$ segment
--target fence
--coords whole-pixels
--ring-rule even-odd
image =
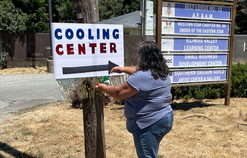
[[[233,58],[232,62],[235,63],[246,63],[247,61],[247,35],[234,35],[234,37]]]
[[[8,67],[21,67],[40,66],[44,66],[46,65],[46,61],[49,57],[51,55],[50,50],[50,39],[49,34],[11,34],[4,33],[0,34],[2,46],[2,50],[3,52],[7,52],[9,53],[8,62]]]
[[[14,34],[0,33],[0,40],[3,52],[8,52],[9,54],[8,63],[8,67],[23,67],[42,66],[46,66],[47,64],[46,60],[51,56],[50,44],[50,34],[46,33],[26,34]],[[150,40],[154,40],[156,36],[146,36],[146,37],[139,35],[124,35],[124,46],[125,62],[125,66],[131,66],[137,64],[137,45],[140,41],[144,41],[146,39]],[[235,35],[234,40],[233,63],[243,63],[247,62],[247,35]]]

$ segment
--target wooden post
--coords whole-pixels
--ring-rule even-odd
[[[77,19],[78,23],[99,23],[99,19],[98,4],[98,0],[76,0],[77,6]]]
[[[85,151],[85,158],[106,158],[105,145],[104,120],[103,107],[103,100],[102,95],[95,91],[93,92],[89,92],[88,99],[83,100],[83,115],[84,129]],[[78,23],[89,23],[94,24],[99,23],[98,2],[98,0],[76,0],[77,4],[77,15]],[[87,79],[89,91],[91,91],[94,89],[94,85],[92,85],[91,80]]]
[[[94,97],[96,110],[96,115],[97,123],[96,127],[97,131],[96,132],[97,136],[96,137],[97,139],[96,144],[97,142],[96,147],[97,149],[96,158],[106,158],[105,145],[105,139],[104,124],[104,120],[103,99],[101,94],[95,91],[94,93]]]
[[[159,48],[161,49],[161,25],[162,9],[162,0],[156,0],[156,42]]]
[[[228,74],[228,83],[226,84],[225,91],[225,105],[229,106],[230,104],[230,99],[231,83],[231,76],[232,62],[233,46],[234,42],[234,38],[235,22],[236,10],[237,0],[232,0],[234,1],[233,3],[232,10],[233,8],[232,12],[231,29],[230,42],[230,46],[229,59],[228,72],[227,76]]]
[[[146,0],[143,0],[142,3],[142,34],[145,38],[146,34]]]
[[[85,150],[85,158],[96,158],[96,151],[97,153],[96,143],[97,139],[96,138],[97,135],[96,130],[96,110],[94,102],[94,98],[83,99],[83,116],[84,132]]]

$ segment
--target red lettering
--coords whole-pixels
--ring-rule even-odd
[[[92,49],[92,54],[95,54],[95,47],[97,46],[96,43],[90,43],[89,45]]]
[[[86,54],[85,49],[85,44],[80,45],[79,43],[78,46],[79,55],[81,55],[81,53]]]
[[[67,54],[70,55],[74,55],[73,44],[67,44]]]
[[[100,43],[100,53],[106,53],[106,43]]]
[[[58,44],[56,47],[56,53],[59,55],[63,55],[63,51],[58,50],[61,48],[62,49],[63,48],[62,44]]]
[[[110,52],[111,54],[114,50],[114,53],[117,53],[116,48],[116,44],[114,43],[110,43]]]

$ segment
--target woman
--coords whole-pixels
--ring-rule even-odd
[[[168,66],[167,66],[162,54],[155,42],[149,41],[143,41],[139,46],[139,64],[137,68],[129,67],[114,67],[111,71],[111,73],[120,73],[124,72],[130,75],[126,82],[119,86],[115,86],[111,87],[104,84],[98,84],[95,86],[96,90],[104,92],[113,97],[121,99],[125,99],[125,108],[124,113],[127,120],[127,130],[134,135],[133,136],[137,154],[139,158],[157,158],[159,144],[163,137],[171,130],[173,123],[173,111],[170,105],[170,103],[172,96],[170,92],[171,88],[171,85]]]

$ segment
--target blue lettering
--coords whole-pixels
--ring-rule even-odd
[[[100,31],[101,30],[97,29],[97,39],[100,39]]]
[[[165,59],[166,61],[166,63],[172,63],[172,59]]]
[[[113,38],[115,39],[119,39],[119,30],[118,29],[114,29],[113,32]]]
[[[107,38],[108,40],[109,38],[109,29],[105,30],[104,28],[103,30],[103,39]]]
[[[82,29],[78,29],[76,35],[77,33],[77,38],[79,39],[83,39],[84,37],[84,31]]]
[[[119,39],[120,37],[119,33],[119,29],[114,29],[112,32],[112,36],[110,35],[111,34],[110,29],[101,29],[97,28],[96,30],[91,30],[93,29],[89,28],[87,34],[88,32],[88,40],[94,40],[94,36],[98,39],[111,39],[109,38],[113,37],[115,39]],[[65,37],[69,40],[73,39],[75,35],[76,36],[78,40],[79,39],[81,40],[85,38],[85,32],[82,28],[78,28],[75,33],[71,28],[66,29],[64,35],[63,34],[63,30],[59,28],[58,28],[54,31],[54,35],[56,39],[61,40],[63,37],[65,35]]]
[[[55,35],[56,39],[60,40],[61,38],[62,40],[62,34],[60,37],[58,34],[59,32],[62,33],[62,30],[58,28],[58,29],[55,30]]]
[[[92,36],[92,32],[91,31],[93,30],[89,29],[88,30],[88,39],[89,39],[93,40],[94,38],[94,36]]]
[[[72,29],[67,29],[65,33],[66,38],[70,40],[71,39],[72,39],[74,35]]]

